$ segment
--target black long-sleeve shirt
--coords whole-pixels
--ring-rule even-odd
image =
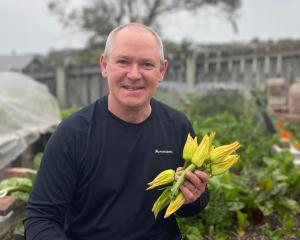
[[[160,190],[145,191],[147,183],[163,170],[176,168],[183,165],[182,154],[183,147],[188,133],[193,131],[190,124],[184,115],[153,99],[151,101],[152,110],[151,114],[143,123],[133,124],[123,121],[108,111],[107,102],[107,95],[91,105],[81,110],[62,122],[47,144],[34,188],[31,194],[24,222],[26,239],[31,240],[98,240],[102,239],[121,240],[141,240],[145,239],[164,240],[179,240],[181,236],[174,216],[164,219],[161,212],[156,220],[151,210],[155,201],[160,194]],[[206,191],[194,204],[184,205],[177,213],[182,216],[189,216],[195,214],[205,207],[208,201],[208,192]]]

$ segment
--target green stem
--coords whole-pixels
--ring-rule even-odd
[[[191,162],[190,160],[185,160],[184,164],[183,169],[187,168]]]
[[[181,172],[179,178],[176,180],[174,185],[173,186],[171,190],[171,199],[174,199],[177,195],[180,187],[183,183],[185,179],[185,173],[188,172],[193,172],[196,168],[196,167],[192,162],[188,167]]]
[[[185,160],[184,165],[179,171],[176,171],[176,175],[179,175],[190,165],[191,161],[189,160]]]

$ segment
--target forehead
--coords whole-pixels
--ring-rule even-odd
[[[160,55],[159,54],[160,51],[158,43],[153,33],[148,30],[138,26],[131,26],[120,30],[116,33],[113,42],[112,52],[121,50],[124,51],[129,51],[146,52]]]

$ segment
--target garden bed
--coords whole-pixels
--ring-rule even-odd
[[[201,99],[190,99],[190,104],[186,106],[185,112],[191,121],[196,133],[201,138],[207,132],[216,131],[220,145],[237,139],[242,144],[238,153],[241,157],[240,161],[235,166],[230,173],[226,174],[218,179],[211,179],[209,183],[210,199],[208,206],[199,214],[195,217],[187,220],[179,219],[181,229],[188,240],[198,240],[205,239],[209,240],[242,239],[263,239],[277,240],[287,239],[291,240],[300,239],[300,204],[300,166],[294,163],[295,156],[290,151],[276,151],[273,146],[279,140],[272,130],[272,120],[266,118],[266,111],[249,98],[245,99],[241,95],[237,96],[232,93],[221,93],[213,94]]]
[[[22,239],[20,235],[14,234],[15,229],[18,224],[23,217],[24,216],[26,204],[22,201],[18,200],[14,201],[5,201],[9,204],[4,207],[8,210],[3,212],[4,216],[1,216],[0,221],[0,239],[3,240],[17,240]],[[3,198],[0,203],[3,202]],[[13,198],[11,197],[6,197],[9,198]]]

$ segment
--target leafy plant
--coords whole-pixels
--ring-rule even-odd
[[[27,169],[26,173],[26,177],[17,177],[5,179],[0,181],[0,197],[3,197],[7,195],[11,195],[27,203],[29,199],[29,195],[31,192],[33,187],[37,172],[39,168],[41,161],[42,157],[42,153],[37,153],[34,158],[33,161],[33,165],[34,169]],[[14,234],[23,235],[24,233],[24,228],[23,223],[21,218],[15,229]]]
[[[186,225],[194,227],[198,226],[198,231],[194,237],[208,236],[212,239],[217,239],[221,236],[241,238],[252,225],[265,225],[263,233],[271,239],[281,239],[285,237],[292,237],[296,235],[295,224],[297,214],[300,210],[299,201],[300,191],[299,187],[300,181],[300,168],[293,163],[293,156],[288,152],[276,153],[273,148],[275,140],[269,132],[259,109],[253,103],[247,103],[252,109],[243,109],[244,104],[231,104],[214,99],[210,103],[210,98],[206,98],[206,102],[190,100],[185,110],[193,124],[196,134],[200,136],[211,131],[216,131],[220,144],[238,139],[242,146],[239,152],[241,160],[229,173],[216,179],[212,179],[209,184],[210,196],[210,201],[207,207],[191,221],[190,220],[180,221],[181,230],[185,234],[191,234]],[[224,111],[207,111],[206,108],[218,108],[219,103]],[[235,110],[240,109],[240,114]]]
[[[71,107],[63,109],[60,110],[60,114],[62,119],[63,120],[68,117],[73,113],[79,110],[81,108],[77,106],[71,106]]]
[[[13,178],[5,179],[0,182],[0,197],[3,197],[7,195],[11,195],[16,197],[26,202],[28,201],[29,195],[32,189],[32,182],[30,179],[26,178],[19,178],[15,177]]]

